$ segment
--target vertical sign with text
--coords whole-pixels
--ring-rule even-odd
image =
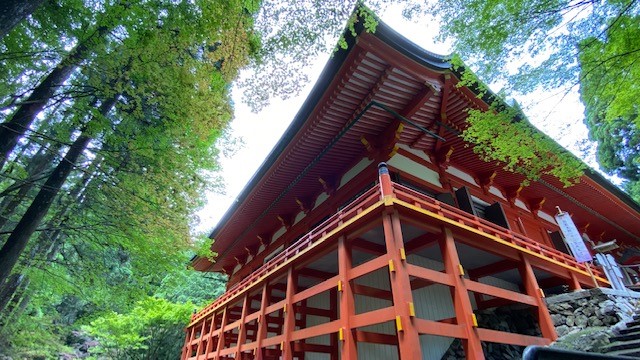
[[[572,220],[569,214],[565,212],[555,215],[556,222],[557,222],[564,237],[566,243],[569,247],[574,256],[579,263],[584,263],[593,259],[581,235]]]

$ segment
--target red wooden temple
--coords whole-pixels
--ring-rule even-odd
[[[543,298],[549,294],[610,284],[599,268],[578,263],[565,247],[553,216],[557,205],[570,214],[579,229],[594,245],[616,239],[620,251],[637,250],[640,231],[640,209],[629,197],[594,172],[588,171],[575,186],[564,188],[557,179],[546,176],[523,187],[523,176],[506,171],[498,164],[483,162],[459,136],[466,125],[466,110],[488,108],[470,87],[458,86],[459,76],[444,58],[423,50],[380,22],[374,35],[360,31],[357,36],[346,35],[350,47],[333,55],[312,92],[286,132],[211,235],[217,258],[213,264],[204,258],[195,258],[192,265],[199,271],[223,272],[229,276],[227,292],[190,318],[181,359],[440,359],[457,340],[468,359],[484,359],[483,344],[550,344],[557,336]],[[504,331],[479,323],[477,314],[503,308],[529,312],[535,321],[533,332]]]

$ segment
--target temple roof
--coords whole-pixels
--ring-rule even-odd
[[[467,108],[488,108],[472,89],[456,86],[458,79],[446,57],[425,51],[380,21],[374,34],[359,29],[356,38],[346,31],[347,49],[337,51],[326,65],[314,88],[282,137],[209,236],[215,240],[211,249],[219,255],[214,265],[202,258],[194,259],[194,268],[203,271],[219,271],[236,263],[234,257],[246,255],[245,247],[258,243],[257,235],[271,232],[278,227],[277,214],[297,214],[300,210],[295,199],[319,194],[324,190],[318,178],[330,178],[342,174],[366,155],[360,139],[364,136],[375,138],[392,129],[395,119],[392,114],[372,104],[381,104],[402,115],[421,127],[405,126],[397,142],[431,154],[447,145],[456,148],[450,160],[451,165],[476,175],[496,170],[501,188],[519,187],[524,178],[482,161],[460,137],[459,132],[466,127]],[[573,214],[575,219],[590,218],[590,231],[607,231],[607,237],[640,242],[640,207],[623,192],[594,171],[588,171],[577,185],[565,189],[557,179],[547,177],[524,188],[519,195],[522,199],[547,198],[542,210],[554,214],[556,204]],[[444,141],[423,131],[425,129],[438,134]]]

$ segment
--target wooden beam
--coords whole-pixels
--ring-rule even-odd
[[[364,239],[360,238],[355,238],[350,241],[350,245],[352,249],[356,249],[363,252],[379,256],[386,253],[386,249],[384,245],[373,243]]]
[[[377,333],[367,331],[355,330],[355,337],[358,342],[362,342],[379,344],[394,345],[398,345],[398,337],[395,335],[391,335],[387,334]]]
[[[438,235],[430,233],[425,233],[414,238],[408,241],[405,245],[405,249],[408,254],[419,251],[423,249],[431,246],[437,244],[439,238]]]
[[[503,272],[509,270],[517,268],[518,264],[514,261],[509,259],[505,259],[500,261],[469,270],[468,271],[470,277],[479,279],[480,278]]]

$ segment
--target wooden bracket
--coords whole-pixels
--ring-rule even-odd
[[[258,234],[257,237],[261,245],[262,245],[266,248],[270,243],[271,242],[272,234],[262,233],[264,234]]]
[[[315,202],[314,200],[309,198],[305,198],[301,199],[296,197],[295,200],[296,202],[299,206],[301,211],[302,211],[306,214],[308,214],[313,208]]]
[[[285,229],[289,230],[293,223],[293,216],[289,215],[277,215],[277,218]]]
[[[433,159],[433,162],[440,168],[444,170],[448,168],[450,161],[450,159],[452,155],[455,148],[450,145],[448,145],[443,147],[435,153],[435,155]]]
[[[338,185],[336,180],[329,178],[321,178],[321,177],[317,179],[321,184],[325,193],[330,196],[334,194],[337,189]]]
[[[525,188],[521,185],[517,187],[509,187],[505,188],[506,192],[506,195],[508,200],[511,205],[514,205],[516,200],[520,195],[521,191]]]
[[[545,196],[541,198],[537,198],[531,199],[528,201],[528,205],[531,211],[534,213],[542,209],[543,206],[546,201],[546,200]]]
[[[479,184],[482,188],[484,193],[486,194],[488,193],[491,186],[493,184],[494,180],[497,175],[497,171],[492,171],[494,172],[489,172],[483,173],[478,176],[478,182]]]

